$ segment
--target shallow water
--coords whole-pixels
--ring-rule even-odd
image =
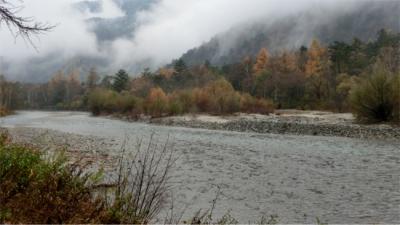
[[[218,187],[221,191],[214,215],[219,216],[229,212],[241,222],[255,222],[263,215],[277,215],[281,223],[315,223],[318,216],[323,222],[336,223],[400,223],[400,141],[380,141],[330,137],[275,135],[231,132],[160,126],[138,123],[131,123],[108,119],[91,117],[88,113],[74,112],[30,112],[24,111],[0,120],[0,125],[7,127],[24,127],[43,128],[84,135],[91,135],[109,139],[119,144],[126,137],[133,141],[143,137],[148,138],[153,132],[162,145],[169,135],[179,157],[173,173],[174,186],[172,190],[176,205],[186,208],[185,215],[192,215],[196,210],[210,208]],[[119,149],[117,145],[108,151]]]

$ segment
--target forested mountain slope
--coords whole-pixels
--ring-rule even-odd
[[[271,52],[275,52],[284,49],[290,49],[299,48],[303,45],[308,46],[314,38],[325,44],[328,44],[334,41],[350,41],[355,37],[359,38],[364,41],[370,40],[376,37],[377,32],[381,29],[387,29],[396,32],[400,30],[399,14],[400,10],[400,1],[394,0],[382,1],[365,1],[350,9],[345,9],[333,12],[323,10],[302,12],[298,14],[272,21],[261,21],[254,23],[237,26],[224,33],[217,36],[208,42],[194,49],[189,51],[181,57],[188,65],[194,65],[203,63],[207,60],[213,64],[220,65],[238,62],[246,56],[255,56],[261,48],[265,47]]]

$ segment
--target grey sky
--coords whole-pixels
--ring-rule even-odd
[[[103,11],[96,14],[85,11],[79,11],[71,6],[79,0],[24,0],[25,9],[20,13],[27,16],[31,16],[40,21],[58,24],[54,31],[33,40],[39,51],[36,51],[21,39],[14,39],[4,25],[0,27],[0,59],[10,64],[19,66],[28,60],[55,53],[61,58],[69,58],[78,55],[106,57],[111,60],[111,69],[133,65],[151,58],[152,66],[157,66],[168,62],[172,59],[178,57],[189,49],[195,47],[208,40],[217,34],[225,31],[236,25],[253,21],[263,21],[268,22],[286,15],[306,9],[322,12],[326,9],[333,11],[349,9],[358,1],[354,0],[160,0],[151,5],[149,9],[139,12],[136,18],[137,28],[130,38],[120,38],[104,45],[99,46],[95,35],[89,31],[85,20],[92,17],[113,18],[124,16],[124,14],[112,0],[103,0]]]

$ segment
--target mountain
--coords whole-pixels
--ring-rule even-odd
[[[61,69],[66,72],[72,69],[77,69],[81,71],[82,76],[88,73],[91,67],[96,66],[100,73],[109,73],[108,68],[112,60],[106,55],[102,55],[96,56],[83,54],[71,55],[66,58],[62,56],[59,52],[50,52],[50,53],[31,58],[22,62],[10,62],[4,57],[0,56],[0,74],[4,73],[8,79],[22,81],[27,80],[35,82],[42,82],[46,81],[57,71]],[[108,43],[120,38],[130,38],[133,34],[137,25],[136,20],[137,13],[142,10],[146,10],[149,6],[157,0],[113,0],[120,9],[124,12],[123,16],[115,18],[105,18],[93,17],[89,18],[85,21],[87,25],[87,29],[96,36],[98,48],[106,48]],[[87,12],[95,14],[101,12],[103,8],[103,0],[84,0],[73,3],[74,9],[83,13]]]
[[[255,56],[262,47],[266,47],[271,52],[279,51],[284,48],[289,49],[298,48],[303,45],[308,45],[314,37],[325,43],[336,41],[350,41],[354,37],[366,40],[373,39],[378,30],[384,28],[399,32],[400,28],[398,15],[400,11],[400,1],[396,0],[360,0],[351,7],[347,3],[342,5],[343,9],[336,10],[328,8],[321,10],[316,9],[304,11],[271,20],[260,19],[256,22],[250,22],[232,27],[227,27],[227,31],[216,36],[202,45],[190,50],[181,57],[189,65],[201,64],[207,60],[216,65],[222,65],[228,63],[240,61],[244,56]],[[113,41],[126,38],[133,41],[136,29],[139,25],[137,19],[138,13],[146,10],[160,0],[113,0],[119,8],[123,11],[124,15],[116,18],[102,18],[93,16],[86,19],[87,29],[96,36],[97,44],[100,54],[94,56],[89,54],[69,54],[65,56],[58,52],[53,52],[35,57],[22,62],[12,62],[0,55],[0,73],[4,73],[9,78],[15,80],[33,80],[37,82],[47,81],[57,70],[62,69],[67,71],[73,68],[81,70],[84,75],[93,66],[97,67],[100,74],[106,74],[114,71],[113,64],[114,60],[110,46]],[[103,10],[103,0],[82,0],[74,4],[76,11],[89,12],[95,15]],[[124,68],[132,73],[137,73],[141,68],[149,65],[152,59],[150,58],[145,61],[129,65]]]
[[[386,29],[396,32],[400,32],[400,22],[399,18],[400,6],[400,1],[396,0],[383,0],[381,1],[363,1],[355,7],[349,10],[344,9],[337,12],[331,12],[322,10],[317,12],[313,11],[302,12],[285,18],[281,18],[270,23],[264,22],[251,23],[235,27],[224,33],[218,35],[202,45],[196,48],[190,50],[181,57],[188,65],[192,65],[204,63],[207,60],[216,65],[222,65],[240,61],[246,56],[255,56],[261,48],[265,47],[271,52],[281,51],[283,49],[291,49],[298,48],[302,46],[308,46],[312,39],[317,39],[323,43],[328,44],[334,41],[344,41],[348,42],[356,37],[362,40],[367,41],[375,38],[377,33],[381,29]]]
[[[125,14],[125,16],[117,18],[110,19],[98,18],[91,18],[87,21],[91,31],[96,34],[97,38],[100,42],[107,41],[112,41],[118,38],[125,37],[130,38],[134,32],[137,25],[136,20],[137,13],[148,8],[156,0],[113,0],[120,8]],[[82,4],[86,4],[88,8],[92,9],[96,9],[95,5],[100,3],[97,1],[87,3],[87,0]]]

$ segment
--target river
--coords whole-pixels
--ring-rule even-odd
[[[322,222],[337,223],[400,223],[400,141],[367,140],[333,137],[279,135],[231,132],[161,126],[142,123],[133,123],[91,116],[87,113],[77,112],[56,112],[22,111],[0,120],[0,126],[12,128],[42,128],[85,136],[90,135],[119,143],[126,139],[135,140],[155,134],[155,140],[164,143],[168,136],[179,157],[173,171],[173,177],[176,181],[171,189],[175,200],[175,204],[185,208],[185,215],[189,215],[200,209],[210,208],[218,187],[221,192],[216,205],[215,216],[220,216],[228,212],[242,223],[255,222],[262,216],[277,215],[280,223],[315,223],[317,216]],[[116,151],[117,146],[106,151]]]

